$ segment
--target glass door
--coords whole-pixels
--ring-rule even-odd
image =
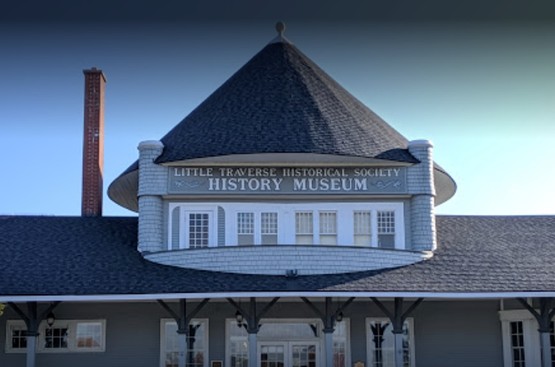
[[[286,355],[287,343],[279,342],[267,342],[258,344],[258,357],[260,362],[259,365],[261,367],[286,367]]]
[[[259,342],[258,349],[259,367],[318,367],[318,342],[302,341],[296,342]]]
[[[313,342],[289,342],[290,355],[291,359],[290,367],[317,367],[317,344]]]

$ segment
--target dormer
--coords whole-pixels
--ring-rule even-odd
[[[148,260],[170,265],[229,272],[286,275],[338,273],[402,266],[429,258],[436,247],[433,207],[451,198],[455,191],[455,184],[449,175],[433,162],[431,142],[424,140],[410,142],[344,89],[294,46],[281,34],[265,47],[183,120],[159,141],[147,141],[139,145],[139,160],[114,181],[109,189],[109,196],[120,205],[139,212],[139,249]]]

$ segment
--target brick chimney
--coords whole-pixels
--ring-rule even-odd
[[[106,79],[102,71],[94,67],[83,71],[85,78],[84,109],[84,132],[83,155],[82,194],[82,216],[89,217],[98,216],[102,216],[103,177],[104,123],[104,100]]]

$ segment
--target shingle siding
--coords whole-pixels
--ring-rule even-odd
[[[172,251],[146,255],[147,259],[161,264],[234,273],[285,275],[287,271],[294,270],[300,275],[325,274],[352,272],[397,267],[414,263],[428,258],[431,254],[418,252],[369,248],[359,248],[335,246],[331,247],[318,246],[282,245],[275,246],[235,246],[224,248],[218,248]]]
[[[162,143],[155,141],[146,141],[139,144],[139,183],[138,196],[139,218],[138,243],[138,250],[141,252],[151,252],[163,250],[162,246],[164,242],[163,204],[162,195],[167,193],[167,179],[168,175],[166,167],[155,164],[154,161],[162,152],[164,148]]]
[[[409,192],[413,195],[410,206],[411,214],[411,247],[413,250],[426,251],[431,251],[435,250],[437,246],[434,210],[435,205],[434,200],[435,196],[433,154],[433,147],[430,142],[423,140],[409,142],[409,151],[421,162],[408,168],[408,172],[407,176]]]

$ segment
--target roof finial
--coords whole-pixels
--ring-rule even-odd
[[[284,22],[280,21],[278,21],[275,26],[276,30],[278,33],[279,37],[283,37],[283,33],[284,33],[286,27],[285,26]]]
[[[284,43],[291,44],[291,42],[284,37],[284,32],[286,28],[285,23],[281,21],[278,21],[275,26],[275,28],[278,33],[278,34],[274,39],[270,41],[270,44],[277,43]]]

